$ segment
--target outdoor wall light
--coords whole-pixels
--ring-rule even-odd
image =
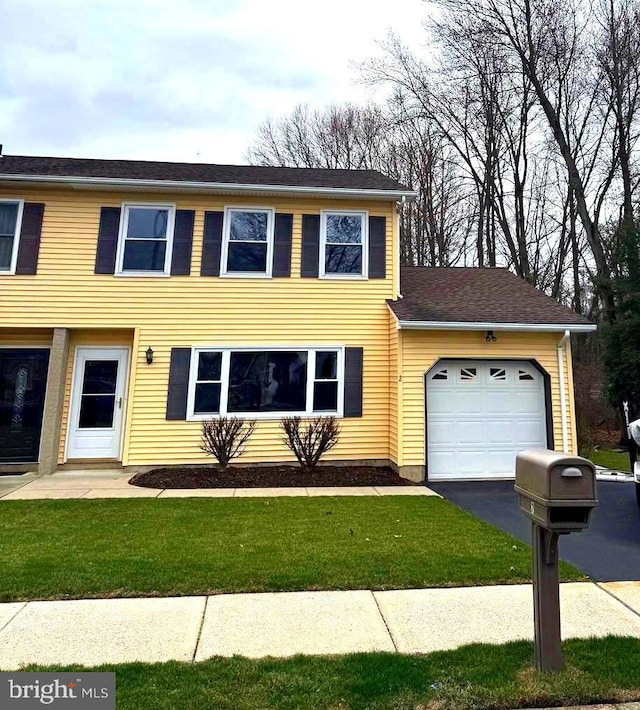
[[[485,340],[487,343],[492,342],[496,342],[497,340],[496,336],[494,334],[493,330],[488,330],[486,334]]]
[[[148,365],[152,364],[154,352],[151,347],[148,347],[145,354],[146,354],[146,361]]]

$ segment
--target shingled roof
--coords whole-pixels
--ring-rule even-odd
[[[550,326],[585,329],[595,329],[587,319],[549,297],[506,269],[500,268],[459,268],[401,267],[401,291],[403,298],[396,301],[388,301],[390,308],[404,327],[435,327],[439,324],[458,324],[462,327],[474,324]]]
[[[63,158],[5,155],[0,157],[0,180],[18,176],[37,178],[67,178],[117,180],[148,182],[192,183],[218,185],[241,185],[341,189],[353,191],[386,191],[411,195],[412,191],[394,180],[374,170],[350,170],[226,165],[142,161]]]

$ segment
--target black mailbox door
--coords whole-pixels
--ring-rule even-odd
[[[0,463],[18,463],[37,462],[39,450],[49,357],[49,349],[7,348],[0,348]]]

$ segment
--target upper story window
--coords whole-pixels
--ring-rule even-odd
[[[265,208],[225,208],[221,274],[226,275],[255,276],[272,276],[272,258],[274,234],[274,210]]]
[[[0,200],[0,273],[14,273],[16,266],[20,228],[22,217],[23,205],[23,201],[10,201]]]
[[[350,212],[346,211],[334,212],[324,211],[321,216],[320,235],[320,275],[325,277],[356,278],[367,278],[367,215],[363,212]]]
[[[171,205],[147,204],[125,204],[123,207],[118,251],[117,272],[121,274],[136,275],[168,275],[170,271],[172,245],[175,219],[175,207]]]

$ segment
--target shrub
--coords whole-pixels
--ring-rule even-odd
[[[215,457],[221,470],[225,469],[232,459],[241,456],[244,452],[246,443],[255,429],[255,421],[249,422],[245,429],[245,419],[236,417],[221,417],[214,419],[210,419],[202,421],[202,437],[200,449],[211,456]]]
[[[340,429],[334,417],[319,417],[303,422],[300,416],[283,418],[280,423],[284,433],[283,442],[295,455],[303,470],[308,471],[315,469],[321,457],[338,443]]]

